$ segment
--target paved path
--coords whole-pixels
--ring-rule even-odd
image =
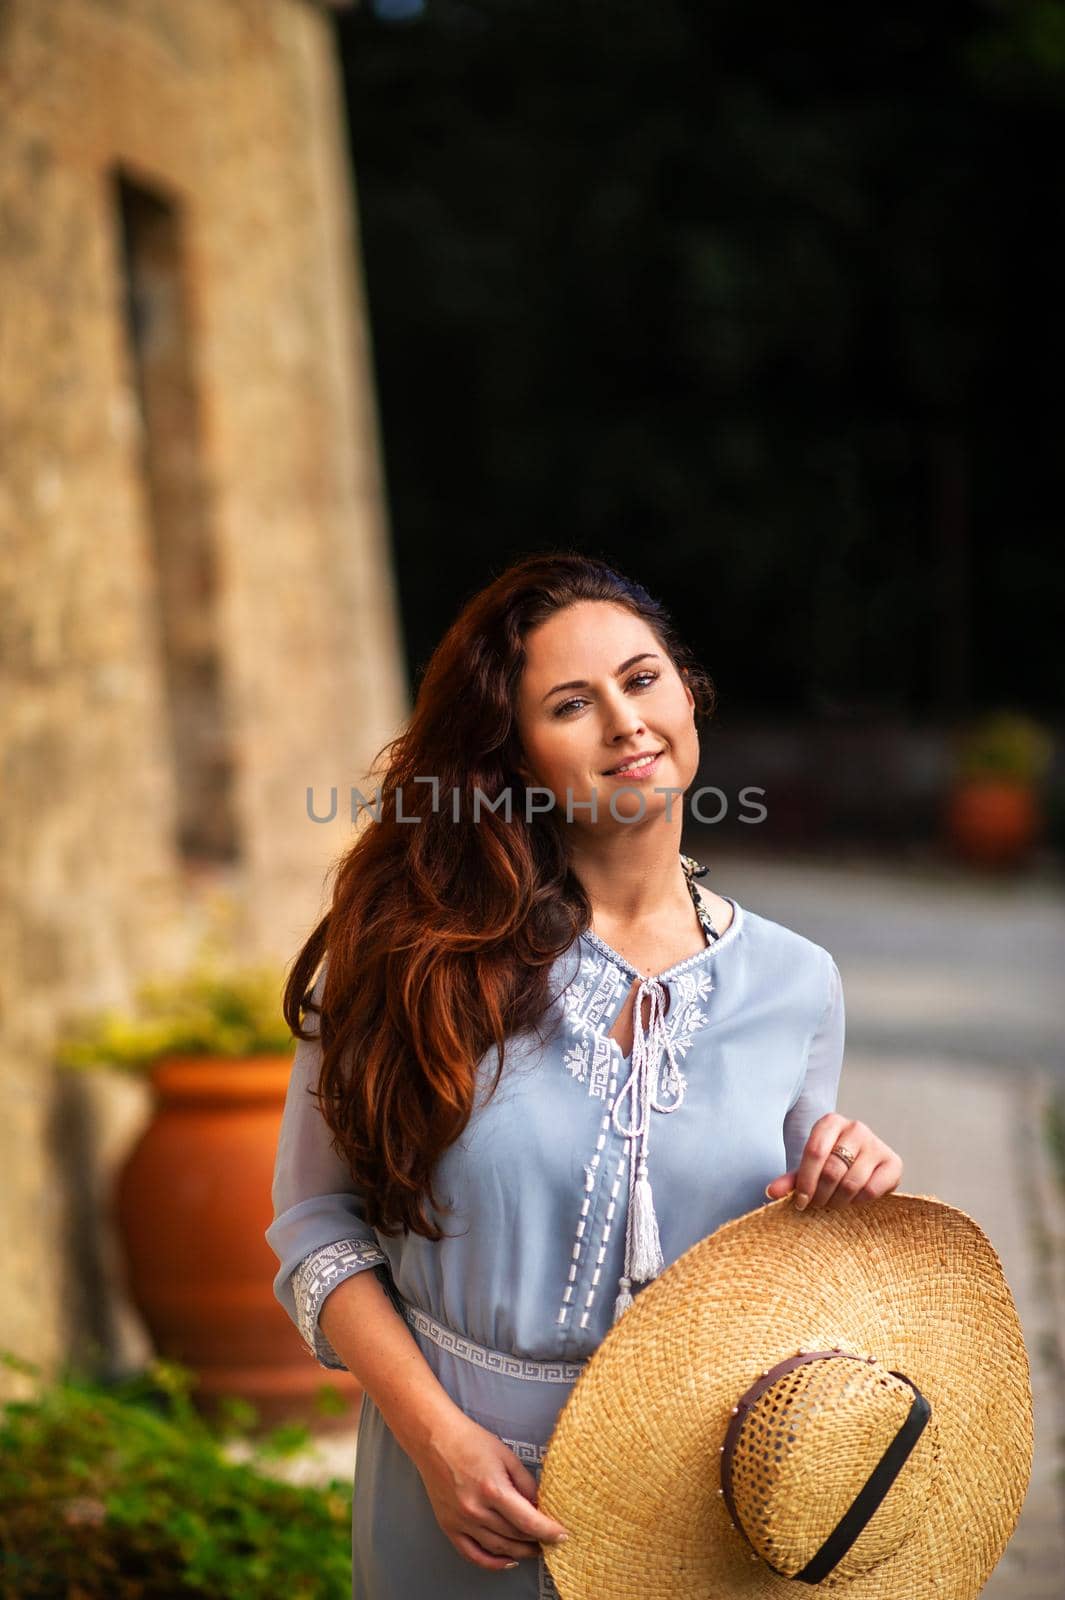
[[[1059,886],[1006,880],[985,882],[948,870],[899,870],[870,862],[802,863],[719,855],[710,838],[685,840],[692,853],[711,865],[710,884],[750,908],[805,933],[831,950],[841,967],[847,1008],[847,1048],[838,1108],[865,1121],[904,1156],[903,1191],[932,1194],[967,1211],[980,1223],[998,1253],[1015,1300],[1031,1362],[1036,1415],[1036,1453],[1032,1481],[1017,1530],[982,1594],[989,1600],[1065,1600],[1065,1199],[1041,1134],[1051,1087],[1065,1085],[1065,899]],[[310,1481],[351,1474],[356,1440],[349,1434],[324,1440],[291,1470]]]
[[[1032,1481],[1016,1532],[982,1593],[989,1600],[1062,1600],[1065,1590],[1065,1409],[1063,1402],[1060,1332],[1065,1304],[1057,1307],[1043,1280],[1040,1232],[1040,1176],[1032,1170],[1038,1152],[1037,1121],[1046,1081],[1036,1073],[1002,1075],[980,1065],[933,1057],[902,1058],[848,1051],[840,1090],[839,1109],[868,1123],[904,1157],[903,1191],[935,1196],[968,1212],[981,1226],[997,1252],[1018,1309],[1032,1370],[1036,1443]]]
[[[904,1158],[903,1191],[934,1195],[969,1212],[981,1225],[998,1253],[1016,1303],[1032,1368],[1036,1445],[1032,1482],[1016,1532],[983,1593],[990,1600],[1065,1600],[1065,1197],[1042,1134],[1050,1092],[1065,1088],[1065,895],[1061,883],[1012,877],[983,877],[946,866],[903,867],[863,860],[800,862],[718,852],[709,830],[687,845],[710,869],[709,883],[751,909],[803,932],[832,951],[842,972],[847,1013],[847,1044],[838,1108],[872,1125]]]
[[[864,860],[799,862],[718,853],[708,831],[685,842],[711,870],[704,882],[764,915],[802,932],[834,952],[844,981],[850,1046],[900,1053],[914,1052],[987,1063],[1000,1071],[1037,1063],[1065,1081],[1065,1008],[1061,986],[1065,968],[1065,884],[1040,878],[982,877],[940,866],[926,871]]]

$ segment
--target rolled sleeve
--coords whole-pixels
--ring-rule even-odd
[[[841,977],[835,961],[829,955],[828,994],[819,1021],[811,1036],[801,1088],[784,1118],[784,1137],[787,1172],[799,1168],[803,1151],[813,1126],[820,1117],[836,1109],[843,1058],[845,1031],[845,1011]]]
[[[330,1292],[346,1277],[374,1268],[391,1294],[388,1259],[373,1228],[366,1221],[363,1200],[354,1188],[347,1166],[333,1148],[331,1132],[311,1091],[316,1089],[323,1057],[319,1038],[297,1041],[276,1152],[272,1189],[274,1218],[264,1236],[280,1262],[272,1288],[311,1352],[323,1367],[344,1370],[344,1364],[317,1325],[321,1307]],[[312,993],[319,1002],[325,977],[324,968]],[[318,1015],[309,1012],[306,1026],[317,1031]]]

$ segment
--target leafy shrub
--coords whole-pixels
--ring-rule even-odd
[[[350,1600],[351,1484],[334,1478],[325,1489],[291,1485],[259,1471],[272,1458],[287,1455],[310,1441],[305,1427],[281,1427],[257,1441],[248,1439],[249,1458],[240,1464],[227,1460],[223,1446],[255,1413],[245,1402],[232,1401],[213,1425],[198,1415],[187,1395],[193,1375],[174,1363],[154,1361],[143,1375],[110,1385],[68,1374],[28,1401],[9,1401],[0,1411],[0,1597],[4,1600],[189,1600]],[[1,1351],[3,1365],[40,1377],[39,1368]]]
[[[261,1054],[288,1053],[294,1040],[281,1012],[282,977],[270,967],[216,971],[201,967],[178,977],[143,980],[137,988],[134,1007],[128,1012],[107,1011],[73,1021],[64,1030],[55,1057],[66,1068],[114,1067],[131,1072],[142,1071],[165,1056],[192,1054],[238,1058]]]
[[[1035,719],[1002,709],[965,728],[955,741],[959,775],[968,778],[1001,777],[1031,783],[1039,782],[1045,774],[1053,756],[1054,741],[1047,729]]]

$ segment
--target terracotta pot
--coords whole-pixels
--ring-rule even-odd
[[[947,808],[947,826],[954,848],[966,859],[980,865],[1005,866],[1017,863],[1028,853],[1039,832],[1040,814],[1034,790],[1024,782],[1003,778],[975,778],[957,783],[950,796]]]
[[[183,1363],[198,1375],[192,1397],[201,1409],[210,1414],[222,1396],[240,1396],[258,1407],[263,1425],[297,1419],[321,1429],[331,1424],[317,1415],[311,1397],[322,1386],[334,1387],[348,1404],[333,1425],[352,1426],[362,1390],[349,1373],[328,1371],[315,1362],[271,1288],[278,1261],[263,1236],[273,1217],[271,1194],[274,1160],[291,1067],[289,1057],[269,1056],[238,1060],[176,1057],[155,1064],[151,1075],[157,1103],[154,1115],[117,1176],[116,1222],[125,1253],[129,1290],[160,1355]]]

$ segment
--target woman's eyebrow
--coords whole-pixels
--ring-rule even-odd
[[[620,676],[630,667],[639,661],[645,659],[659,659],[656,653],[650,652],[643,652],[627,659],[615,669],[615,676]],[[545,700],[555,693],[564,690],[591,687],[586,680],[575,680],[556,685],[541,698]]]

